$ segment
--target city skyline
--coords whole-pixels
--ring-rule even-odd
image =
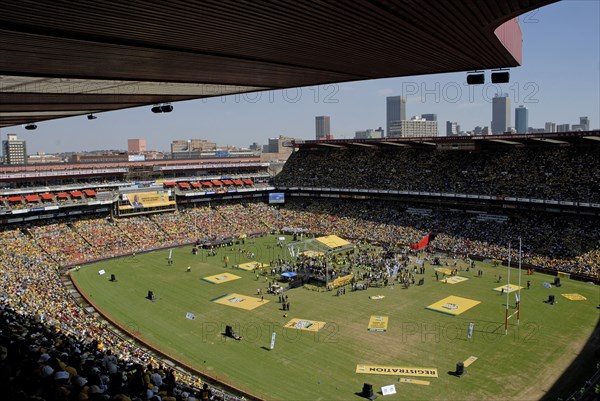
[[[175,103],[173,113],[153,114],[148,107],[98,114],[96,120],[88,120],[83,116],[37,123],[38,129],[30,132],[19,126],[0,129],[0,138],[5,139],[7,133],[15,133],[26,142],[29,153],[43,152],[49,153],[103,149],[127,149],[127,138],[146,138],[148,150],[167,151],[173,139],[198,138],[216,142],[221,146],[247,147],[254,142],[266,144],[268,139],[282,135],[302,139],[313,139],[315,135],[314,116],[326,115],[331,117],[331,132],[336,139],[353,138],[356,131],[386,126],[386,96],[406,96],[406,118],[424,114],[436,114],[440,124],[450,121],[457,122],[463,131],[470,131],[476,126],[489,126],[492,118],[491,100],[496,93],[507,93],[511,99],[511,115],[515,107],[522,104],[528,109],[529,126],[543,129],[546,123],[578,125],[581,116],[589,117],[590,129],[597,129],[600,123],[600,6],[598,2],[572,0],[559,2],[525,14],[519,18],[523,34],[523,67],[510,69],[511,79],[509,84],[490,84],[490,71],[486,71],[486,84],[468,87],[466,83],[466,72],[353,82],[256,93]]]

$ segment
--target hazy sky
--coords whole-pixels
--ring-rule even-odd
[[[385,126],[385,97],[393,95],[407,95],[407,115],[411,117],[425,113],[437,113],[440,134],[445,134],[445,120],[457,121],[463,130],[472,130],[476,125],[489,126],[491,119],[491,99],[498,90],[510,94],[512,110],[512,123],[514,127],[514,108],[521,104],[529,108],[529,127],[543,127],[546,121],[574,124],[579,122],[579,116],[589,116],[593,130],[600,127],[600,0],[566,0],[523,15],[520,19],[523,36],[523,66],[511,70],[511,83],[499,85],[465,86],[466,73],[457,73],[365,81],[318,87],[311,87],[175,103],[173,113],[153,114],[148,107],[99,114],[96,120],[88,121],[84,116],[38,123],[37,131],[26,131],[22,126],[2,129],[0,135],[4,140],[7,133],[15,133],[27,142],[28,153],[90,150],[99,149],[127,149],[127,138],[146,138],[149,149],[167,151],[172,140],[198,138],[215,141],[219,146],[230,145],[245,147],[254,142],[265,144],[270,137],[285,135],[297,138],[315,139],[315,115],[331,116],[331,130],[336,138],[354,138],[354,131]],[[489,72],[486,72],[486,82],[490,81]]]

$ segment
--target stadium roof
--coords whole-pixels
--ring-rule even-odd
[[[364,147],[379,148],[403,147],[436,149],[463,149],[470,147],[485,148],[503,146],[549,146],[572,145],[596,145],[600,140],[600,129],[590,131],[583,131],[548,133],[516,134],[493,135],[461,136],[415,137],[382,138],[362,139],[333,139],[311,140],[292,140],[284,145],[304,149],[337,148],[341,149],[346,148]]]
[[[0,5],[0,127],[160,103],[239,93],[369,79],[517,66],[521,61],[521,31],[515,18],[522,13],[552,3],[557,0],[430,0],[357,0],[349,2],[304,1],[174,0],[168,2],[133,0],[118,2],[112,0],[74,1],[5,0]]]

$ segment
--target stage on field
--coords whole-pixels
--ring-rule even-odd
[[[368,326],[368,330],[371,331],[376,331],[380,332],[385,331],[387,330],[388,322],[388,317],[384,316],[372,315],[370,318]]]
[[[268,300],[264,300],[248,296],[233,293],[231,294],[227,294],[210,301],[223,305],[230,306],[247,310],[252,310],[269,302]]]
[[[575,301],[583,301],[587,300],[587,298],[580,294],[576,293],[571,293],[573,294],[560,294],[564,297],[570,300]]]
[[[202,278],[203,281],[206,281],[213,284],[219,284],[239,279],[242,277],[233,274],[227,273],[223,273],[221,274],[215,275]]]
[[[510,284],[508,284],[506,285],[494,288],[494,291],[502,292],[503,288],[504,289],[504,293],[511,293],[518,290],[524,288],[521,286]]]
[[[449,296],[433,304],[429,305],[426,309],[432,310],[447,314],[454,315],[454,316],[459,315],[468,310],[472,308],[480,303],[480,301],[473,300],[456,296]]]
[[[296,319],[296,318],[289,321],[284,327],[286,328],[290,328],[302,330],[313,331],[318,331],[326,325],[326,322],[308,320],[306,319]]]
[[[335,235],[328,235],[330,236],[325,236],[316,238],[316,242],[317,241],[329,248],[332,249],[349,246],[353,244]]]
[[[370,365],[366,365],[358,364],[356,368],[356,373],[386,375],[403,376],[426,377],[438,377],[438,372],[436,368],[407,367],[386,366]]]
[[[244,263],[234,266],[240,269],[248,271],[252,271],[258,268],[264,268],[269,267],[269,264],[266,264],[258,262],[246,262],[248,263]]]
[[[444,279],[444,283],[451,284],[455,284],[463,282],[468,280],[469,279],[464,277],[458,276],[450,276],[452,277],[447,277]]]

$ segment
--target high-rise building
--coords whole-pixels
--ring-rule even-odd
[[[433,113],[428,113],[430,114],[422,114],[421,117],[427,121],[437,121],[437,114]]]
[[[580,117],[580,125],[582,126],[582,130],[585,131],[589,131],[590,129],[590,122],[588,117],[586,116],[582,117]]]
[[[522,105],[515,109],[515,124],[516,132],[520,134],[526,134],[528,131],[528,109]]]
[[[356,131],[355,134],[355,139],[372,139],[383,138],[384,136],[384,132],[381,126],[377,129],[369,129],[362,131]]]
[[[511,125],[511,114],[510,99],[506,93],[501,95],[496,95],[492,100],[492,115],[491,128],[492,134],[501,134],[508,131],[508,130]]]
[[[128,153],[131,154],[139,154],[143,153],[147,151],[146,143],[146,139],[128,139]]]
[[[386,98],[386,134],[389,138],[390,134],[390,128],[391,122],[395,121],[399,121],[406,120],[406,98],[399,96],[391,96]]]
[[[330,129],[330,116],[318,116],[315,118],[316,128],[316,140],[326,139],[330,138],[331,134]]]
[[[544,131],[547,133],[557,132],[556,131],[556,123],[552,122],[546,122]]]
[[[569,132],[570,130],[570,124],[560,124],[556,125],[556,132]]]
[[[427,121],[423,119],[415,116],[412,120],[391,121],[388,133],[388,137],[428,137],[437,136],[437,121]]]
[[[446,136],[449,136],[458,135],[458,123],[456,122],[446,121]]]
[[[26,141],[18,139],[16,134],[7,133],[7,139],[2,141],[2,146],[4,157],[4,164],[26,164],[27,162]]]

